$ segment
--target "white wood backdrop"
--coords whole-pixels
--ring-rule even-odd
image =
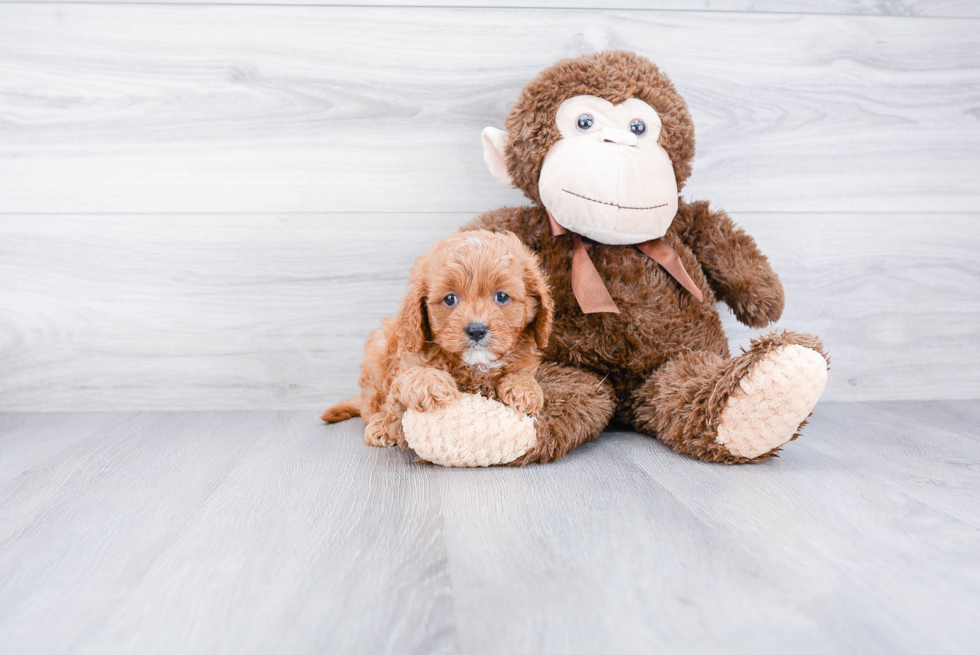
[[[554,8],[658,10],[800,13],[934,17],[980,17],[980,8],[974,0],[617,0],[600,5],[594,0],[483,0],[478,3],[469,3],[484,8]],[[464,7],[468,4],[455,0],[427,0],[423,5],[416,0],[389,0],[370,2],[359,0],[212,0],[205,3],[196,1],[192,4],[309,5],[328,6],[391,7]],[[111,4],[188,4],[186,0],[122,0]],[[71,4],[105,4],[105,0],[71,0]],[[34,2],[53,2],[68,4],[62,0],[30,0]],[[25,0],[0,0],[0,4],[10,2],[21,2]]]
[[[695,173],[684,195],[716,202],[755,235],[786,283],[789,305],[780,326],[822,335],[833,358],[828,400],[980,397],[980,37],[977,2],[700,2],[690,11],[664,0],[643,11],[547,8],[398,7],[160,3],[154,4],[0,3],[0,410],[317,408],[355,392],[361,341],[381,316],[393,313],[413,257],[478,212],[524,201],[518,192],[501,187],[484,169],[478,138],[483,125],[499,125],[523,83],[555,59],[605,48],[633,49],[652,58],[669,73],[690,104],[700,139]],[[727,320],[734,347],[756,334]]]

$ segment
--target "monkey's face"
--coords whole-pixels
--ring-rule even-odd
[[[601,243],[617,245],[633,244],[661,237],[665,234],[678,209],[678,187],[670,157],[658,141],[661,130],[661,118],[649,104],[637,98],[630,98],[617,105],[599,97],[584,95],[568,98],[559,105],[555,119],[561,138],[549,149],[542,165],[538,186],[542,202],[558,223],[569,230]]]
[[[633,52],[606,51],[556,62],[527,83],[505,119],[506,131],[488,126],[482,133],[485,160],[493,176],[522,190],[531,201],[544,205],[558,223],[571,231],[604,243],[616,245],[634,244],[664,236],[678,209],[678,191],[690,175],[695,149],[694,128],[686,104],[667,77],[651,61]]]

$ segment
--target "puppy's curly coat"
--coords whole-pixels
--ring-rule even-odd
[[[418,259],[409,279],[408,290],[395,319],[384,319],[382,328],[371,333],[366,342],[360,383],[362,394],[328,409],[320,418],[330,424],[360,415],[366,423],[366,444],[378,446],[405,445],[401,419],[408,408],[424,412],[443,402],[456,399],[461,392],[479,394],[499,400],[519,412],[533,415],[541,410],[545,398],[535,377],[552,325],[553,303],[537,257],[513,233],[476,230],[452,235],[436,244],[428,255]]]

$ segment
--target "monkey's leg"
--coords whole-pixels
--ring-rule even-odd
[[[536,376],[544,394],[544,406],[537,416],[537,439],[535,445],[522,457],[514,461],[510,465],[522,465],[532,463],[543,463],[556,460],[580,445],[597,437],[612,418],[616,403],[611,384],[594,374],[569,366],[546,363],[541,366]]]
[[[634,428],[657,437],[676,451],[709,462],[737,463],[764,460],[776,454],[780,446],[797,437],[826,385],[828,361],[818,338],[809,335],[786,332],[751,341],[750,349],[734,359],[727,360],[713,353],[693,352],[678,356],[662,366],[633,395]]]
[[[424,412],[408,409],[403,420],[406,443],[424,460],[446,466],[486,466],[504,464],[516,465],[553,461],[579,445],[598,436],[612,416],[615,404],[611,386],[593,374],[573,368],[546,363],[539,369],[537,378],[545,397],[543,410],[532,418],[518,413],[501,403],[471,394],[463,394],[459,400]]]

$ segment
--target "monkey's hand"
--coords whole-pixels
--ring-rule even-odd
[[[532,376],[525,373],[514,373],[503,376],[498,384],[497,393],[502,402],[519,413],[532,415],[540,412],[544,404],[544,394],[539,384]]]
[[[408,369],[396,377],[389,392],[408,409],[424,412],[457,399],[460,395],[456,382],[448,372],[433,368],[420,366]]]
[[[753,327],[762,327],[779,319],[784,305],[783,287],[779,279],[751,236],[737,226],[723,210],[711,210],[708,202],[700,201],[691,203],[681,202],[675,221],[678,236],[694,253],[716,297],[727,304],[741,323]]]
[[[501,403],[473,394],[460,394],[456,400],[424,412],[408,409],[402,420],[406,443],[422,459],[442,466],[461,467],[483,467],[513,462],[537,445],[536,423],[529,417],[518,413]]]
[[[751,327],[760,328],[778,320],[784,308],[784,296],[782,283],[765,261],[749,270],[730,275],[725,281],[725,293],[722,299],[729,305],[739,322]]]

